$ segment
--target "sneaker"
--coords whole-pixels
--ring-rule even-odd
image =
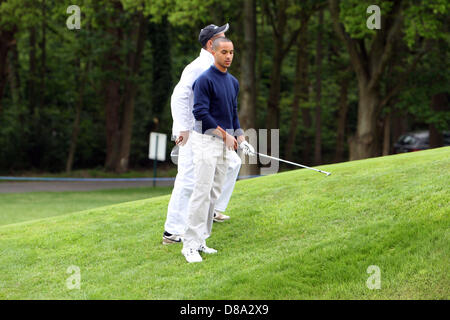
[[[229,220],[230,218],[230,217],[219,212],[215,212],[214,215],[213,221],[218,222],[224,222],[225,220]]]
[[[162,244],[164,245],[176,243],[181,243],[182,241],[182,237],[178,235],[167,233],[169,232],[164,231]]]
[[[202,252],[208,254],[212,254],[217,253],[217,250],[216,250],[212,248],[210,248],[205,245],[201,245],[198,250],[200,252]]]
[[[201,262],[202,262],[202,259],[198,251],[191,248],[184,248],[186,249],[182,249],[182,253],[185,257],[188,263]]]

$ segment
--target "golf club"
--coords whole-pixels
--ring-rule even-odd
[[[313,168],[303,165],[289,161],[274,157],[263,154],[262,153],[254,152],[253,155],[259,155],[268,158],[286,163],[304,168],[316,171],[322,173],[326,174],[326,176],[332,175],[330,174],[332,173],[328,172]]]

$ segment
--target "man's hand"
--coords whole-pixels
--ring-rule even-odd
[[[228,133],[219,126],[212,132],[215,134],[222,137],[223,140],[226,145],[227,149],[232,150],[237,150],[238,146],[238,144],[236,138],[235,138]]]
[[[240,140],[239,147],[241,149],[242,149],[244,154],[246,155],[250,155],[255,154],[255,150],[253,146],[250,144],[244,139],[239,139],[240,137],[244,137],[242,136],[238,137],[238,140]]]
[[[224,141],[226,145],[227,149],[232,150],[237,150],[238,145],[237,141],[234,137],[227,133],[226,132],[226,137]]]
[[[175,145],[183,146],[187,143],[189,136],[189,131],[180,131],[179,135],[175,142],[177,144]]]

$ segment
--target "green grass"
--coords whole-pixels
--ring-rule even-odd
[[[162,246],[160,242],[169,196],[157,197],[29,222],[0,226],[0,299],[446,299],[450,299],[449,257],[450,147],[320,167],[333,173],[328,177],[309,170],[299,170],[238,182],[228,210],[231,220],[214,226],[208,245],[219,250],[216,255],[204,256],[204,262],[197,264],[187,264],[180,252],[181,245]],[[67,267],[77,265],[81,271],[81,290],[66,289]],[[365,284],[369,276],[366,271],[371,264],[381,269],[381,290],[369,290]]]
[[[173,188],[165,187],[145,188],[138,188],[118,189],[83,192],[38,192],[16,193],[0,193],[0,225],[9,224],[48,217],[100,207],[129,201],[138,200],[169,194]]]

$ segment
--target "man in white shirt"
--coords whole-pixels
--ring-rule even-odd
[[[201,30],[199,36],[199,41],[202,46],[199,57],[198,57],[188,65],[184,69],[179,82],[174,89],[171,99],[171,110],[173,121],[172,135],[176,137],[175,141],[179,148],[178,161],[178,171],[168,208],[163,237],[163,244],[178,243],[182,241],[182,237],[187,227],[187,220],[189,200],[194,188],[194,170],[192,146],[191,140],[189,137],[193,129],[195,122],[194,116],[192,112],[194,96],[192,86],[195,80],[214,63],[212,44],[214,40],[220,37],[224,37],[229,25],[219,27],[211,24]],[[214,221],[218,222],[222,222],[230,218],[224,214],[229,201],[241,166],[241,158],[233,151],[221,194],[215,205]]]

